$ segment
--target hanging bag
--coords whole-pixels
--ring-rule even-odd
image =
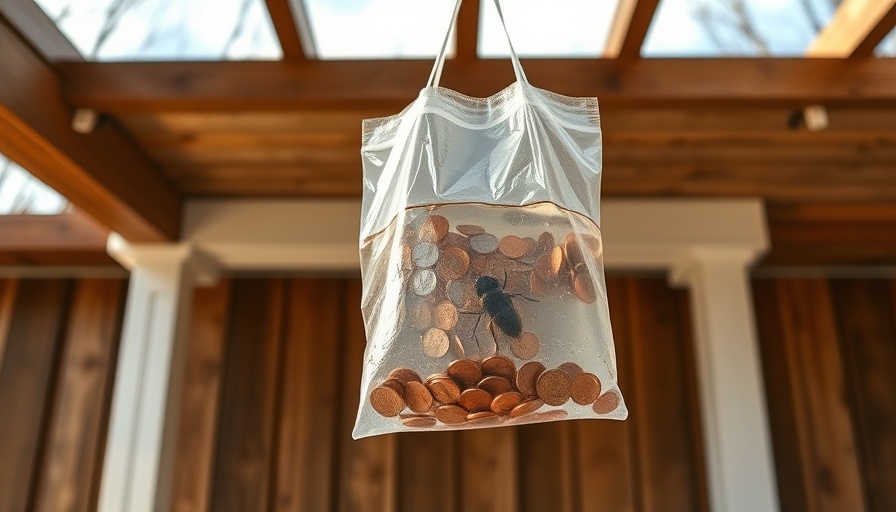
[[[447,34],[428,81],[418,98],[397,116],[364,120],[362,143],[364,185],[361,219],[360,247],[363,288],[362,304],[367,340],[354,438],[403,431],[452,430],[584,418],[624,419],[628,413],[617,385],[615,353],[607,306],[599,212],[601,165],[601,133],[596,98],[568,98],[530,86],[511,44],[510,54],[517,82],[490,98],[472,98],[438,86],[449,40]],[[499,2],[495,0],[499,16],[510,44]],[[449,29],[454,25],[460,5],[458,0]]]

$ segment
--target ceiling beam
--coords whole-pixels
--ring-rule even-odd
[[[283,52],[283,59],[288,61],[303,60],[307,57],[301,40],[299,35],[299,31],[293,11],[292,2],[289,0],[266,0],[266,6]]]
[[[806,52],[806,56],[813,57],[846,58],[856,58],[872,56],[877,46],[896,24],[896,0],[844,0],[829,23],[818,35]]]
[[[79,210],[75,209],[58,215],[0,215],[0,233],[4,233],[0,240],[0,266],[43,266],[72,265],[76,266],[91,265],[117,265],[106,252],[106,242],[110,232]]]
[[[90,134],[75,133],[71,128],[73,109],[63,101],[61,80],[55,70],[4,19],[0,19],[0,91],[0,151],[16,162],[106,226],[132,241],[153,241],[174,240],[178,238],[182,204],[179,192],[142,151],[111,119],[104,120]]]
[[[428,61],[197,62],[183,63],[60,63],[57,67],[64,77],[65,97],[70,104],[110,113],[163,111],[268,110],[299,109],[344,110],[352,108],[399,109],[417,97],[433,64]],[[605,104],[651,105],[715,104],[722,106],[743,106],[745,101],[755,104],[891,104],[896,98],[896,59],[872,59],[857,61],[835,59],[643,59],[623,64],[613,60],[529,60],[524,64],[532,85],[571,96],[597,96]],[[513,80],[510,71],[485,60],[459,62],[447,61],[443,85],[472,96],[486,96],[496,93]]]
[[[3,0],[0,4],[0,17],[5,18],[20,34],[25,34],[30,44],[46,59],[50,61],[63,60],[79,61],[83,59],[80,53],[39,6],[34,0]]]
[[[620,0],[610,29],[603,57],[609,58],[630,59],[636,59],[640,57],[640,50],[660,0]]]
[[[458,16],[456,31],[456,59],[466,61],[478,59],[478,40],[480,21],[480,0],[468,0],[462,4]]]

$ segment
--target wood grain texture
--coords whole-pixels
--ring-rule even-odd
[[[573,490],[575,477],[572,471],[573,431],[574,424],[570,422],[552,422],[543,424],[525,425],[517,428],[517,448],[519,503],[519,510],[533,512],[547,510],[559,512],[569,512],[578,510],[577,497]]]
[[[8,337],[9,328],[14,309],[18,280],[14,279],[0,279],[0,368],[3,368],[3,358]]]
[[[295,19],[293,14],[290,0],[264,0],[282,50],[284,60],[305,60],[305,55],[299,35]]]
[[[355,441],[350,438],[359,404],[359,388],[365,343],[365,331],[360,309],[361,299],[361,285],[359,280],[350,280],[347,285],[344,310],[345,337],[342,364],[340,425],[338,431],[339,462],[336,509],[341,512],[367,511],[372,512],[390,512],[397,509],[397,456],[396,435],[392,434],[366,438]]]
[[[211,495],[216,433],[219,427],[218,416],[223,368],[224,347],[229,329],[229,308],[232,298],[230,281],[223,281],[214,287],[196,289],[194,294],[180,416],[171,507],[171,512],[204,512],[208,510]]]
[[[337,381],[342,363],[340,358],[344,334],[341,319],[345,296],[343,282],[323,279],[312,280],[302,279],[290,281],[288,288],[279,416],[279,442],[276,457],[276,493],[274,510],[286,512],[300,512],[310,510],[331,510],[333,506],[334,487],[332,479],[334,471],[336,426],[339,400]]]
[[[464,512],[473,512],[486,510],[497,512],[514,512],[519,510],[518,464],[516,440],[517,428],[493,428],[491,429],[467,430],[458,433],[460,461],[459,509]]]
[[[890,510],[896,502],[896,392],[896,333],[888,283],[882,280],[833,281],[832,290],[837,312],[841,347],[846,367],[848,396],[852,404],[853,420],[858,433],[867,503],[870,510]]]
[[[23,512],[31,510],[36,476],[43,460],[42,442],[50,421],[58,356],[65,330],[66,309],[70,287],[68,282],[60,280],[22,280],[19,285],[15,308],[10,324],[7,345],[0,372],[0,407],[4,420],[0,422],[0,512]]]
[[[871,57],[879,43],[887,36],[896,24],[896,3],[892,0],[844,0],[838,7],[832,18],[806,49],[806,57],[825,57],[854,58]]]
[[[640,57],[640,51],[660,0],[620,0],[617,5],[613,21],[610,28],[603,55],[608,58],[633,59]]]
[[[87,512],[95,510],[103,457],[105,436],[123,314],[126,283],[120,280],[81,280],[75,284],[70,309],[64,352],[61,357],[53,412],[46,443],[45,455],[37,485],[36,501],[33,510],[40,512]]]
[[[284,284],[280,279],[237,280],[232,287],[231,321],[224,365],[218,435],[215,453],[214,482],[210,509],[218,512],[267,510],[271,503],[270,489],[273,485],[274,475],[271,460],[277,448],[275,434],[279,361],[281,357]]]
[[[398,510],[402,512],[429,511],[434,512],[455,512],[458,496],[456,469],[459,464],[458,435],[454,432],[422,432],[398,437]]]

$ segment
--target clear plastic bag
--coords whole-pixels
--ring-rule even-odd
[[[511,46],[511,55],[517,82],[490,98],[478,99],[438,87],[448,36],[427,85],[413,103],[397,116],[364,120],[362,146],[364,177],[360,243],[363,288],[362,305],[367,337],[359,410],[353,434],[354,439],[399,431],[451,430],[583,418],[624,419],[628,413],[617,385],[615,353],[607,305],[599,221],[599,199],[601,168],[601,134],[596,98],[568,98],[530,86]]]

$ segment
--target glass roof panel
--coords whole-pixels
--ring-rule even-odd
[[[894,29],[886,36],[876,48],[875,52],[877,56],[884,57],[896,57],[896,29]]]
[[[305,7],[314,42],[316,56],[321,59],[386,59],[409,58],[435,58],[444,40],[444,35],[450,21],[455,4],[454,0],[305,0]],[[448,56],[453,55],[454,44],[450,44]]]
[[[661,0],[642,47],[642,54],[647,57],[728,56],[801,56],[823,27],[829,22],[841,0]]]
[[[514,47],[518,55],[528,57],[598,57],[602,55],[619,0],[553,0],[549,3],[542,0],[518,0],[513,2],[502,2],[502,9]],[[509,48],[493,2],[485,0],[481,2],[480,28],[478,46],[479,55],[483,57],[505,57],[509,55]]]
[[[58,26],[85,58],[100,61],[123,60],[195,60],[278,59],[283,55],[263,0],[35,0],[38,4]]]
[[[38,180],[17,164],[0,153],[0,215],[32,214],[37,215],[53,215],[61,213],[68,208],[69,202],[54,190]]]

